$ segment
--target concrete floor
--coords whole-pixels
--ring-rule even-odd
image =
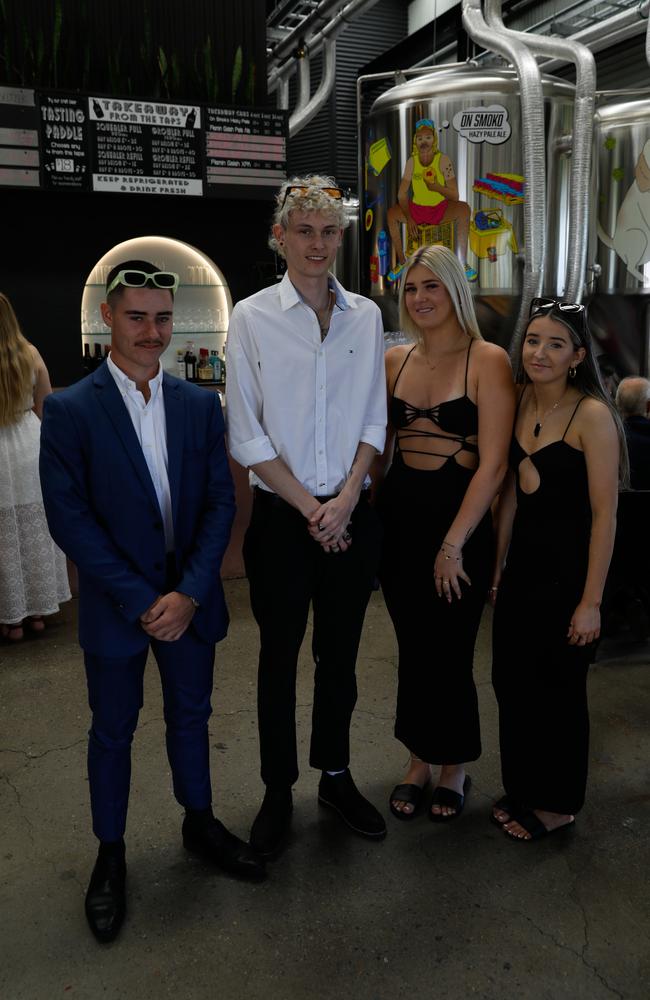
[[[650,657],[647,647],[632,647],[626,659],[600,659],[589,680],[593,732],[589,797],[574,834],[531,844],[514,844],[487,821],[489,804],[500,791],[495,704],[489,681],[489,610],[480,639],[476,665],[484,732],[484,756],[470,767],[474,784],[461,822],[436,827],[422,817],[407,825],[388,816],[389,836],[378,845],[353,836],[316,803],[317,775],[306,766],[312,678],[306,645],[298,699],[303,773],[295,791],[295,831],[290,849],[272,867],[269,879],[257,887],[211,871],[184,852],[180,842],[180,810],[172,798],[163,741],[161,702],[155,668],[148,670],[145,706],[136,740],[127,844],[129,868],[129,913],[120,938],[110,946],[97,946],[84,923],[83,898],[96,847],[90,831],[85,770],[85,748],[88,719],[81,659],[76,640],[76,602],[69,603],[43,637],[0,647],[0,997],[4,1000],[173,998],[177,1000],[397,1000],[401,998],[579,1000],[650,998],[650,895],[648,891],[650,802]],[[218,649],[211,740],[217,814],[237,833],[246,836],[262,792],[258,772],[255,700],[256,631],[248,607],[245,580],[227,583],[232,619],[230,636]],[[391,735],[395,692],[395,641],[380,595],[372,595],[359,664],[359,701],[353,724],[353,771],[361,787],[387,813],[388,792],[400,778],[407,754]]]

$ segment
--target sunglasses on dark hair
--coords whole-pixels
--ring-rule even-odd
[[[531,302],[529,317],[532,317],[534,313],[549,310],[556,309],[560,312],[572,314],[576,314],[585,313],[585,306],[580,303],[565,302],[549,297],[534,297]]]
[[[175,295],[179,284],[179,276],[173,272],[161,271],[150,273],[139,270],[121,269],[105,291],[107,296],[120,284],[129,287],[140,288],[144,287],[150,282],[157,288],[169,290]]]
[[[322,191],[331,198],[335,200],[339,200],[343,199],[343,191],[338,187],[322,187],[314,185],[299,185],[293,186],[291,185],[286,188],[281,206],[283,208],[289,196],[293,196],[297,195],[305,198],[311,191]]]

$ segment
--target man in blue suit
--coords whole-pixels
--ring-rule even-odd
[[[79,575],[79,633],[84,655],[92,720],[89,736],[88,767],[94,833],[101,843],[86,897],[86,916],[93,932],[100,942],[114,939],[125,916],[125,830],[130,778],[130,748],[143,698],[143,674],[149,646],[158,664],[163,692],[167,750],[176,798],[186,811],[182,831],[184,846],[231,873],[258,879],[265,876],[263,864],[250,847],[231,834],[212,814],[208,735],[215,643],[226,635],[228,618],[219,571],[236,509],[224,442],[224,426],[218,396],[163,373],[159,360],[172,336],[173,303],[179,277],[143,261],[126,261],[110,271],[101,315],[111,331],[111,351],[107,361],[87,378],[46,400],[42,427],[41,480],[51,536],[77,566]]]

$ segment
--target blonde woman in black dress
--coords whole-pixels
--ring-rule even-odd
[[[493,807],[492,817],[511,838],[525,842],[571,826],[584,801],[587,774],[589,725],[586,689],[587,672],[600,631],[600,604],[614,541],[620,463],[625,481],[625,442],[619,419],[603,386],[594,358],[583,305],[536,298],[533,302],[530,320],[515,352],[519,400],[510,457],[511,469],[500,498],[497,520],[497,558],[491,593],[495,601],[493,681],[499,705],[500,742],[504,795]]]
[[[391,813],[402,820],[411,819],[432,776],[432,764],[440,767],[429,816],[436,823],[460,816],[469,782],[464,763],[477,758],[481,751],[477,697],[472,674],[474,645],[490,579],[493,551],[490,506],[505,474],[514,410],[514,386],[507,354],[499,347],[481,340],[466,276],[455,255],[441,245],[420,249],[405,265],[400,294],[400,326],[416,343],[386,351],[386,369],[389,404],[389,443],[386,454],[393,461],[379,490],[378,507],[385,531],[380,576],[384,597],[396,631],[399,649],[399,679],[395,734],[411,753],[407,774],[390,796]]]

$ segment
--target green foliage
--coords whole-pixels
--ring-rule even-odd
[[[54,87],[58,87],[58,57],[62,31],[63,17],[63,0],[55,0],[54,19],[52,46],[52,75]]]
[[[242,72],[242,65],[243,59],[241,46],[239,46],[236,52],[233,66],[232,77],[232,90],[231,97],[232,103],[235,103],[237,92],[241,78]]]
[[[104,19],[97,18],[97,6],[84,0],[0,0],[0,85],[102,92],[156,98],[214,103],[221,99],[230,103],[253,103],[255,99],[256,66],[245,45],[236,38],[222,39],[207,24],[203,27],[175,12],[180,5],[146,0],[131,5],[134,30],[122,31],[117,20],[106,32]],[[179,24],[194,34],[195,41],[178,37]],[[216,14],[208,12],[207,18],[215,18],[218,26],[221,22],[220,5],[216,3]],[[119,15],[120,3],[115,6],[115,18]]]

